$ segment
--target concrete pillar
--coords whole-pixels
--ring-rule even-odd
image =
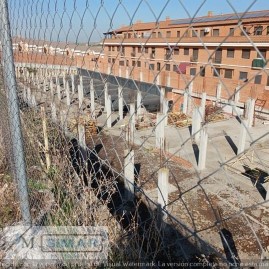
[[[119,114],[119,119],[122,120],[123,120],[123,94],[122,90],[123,90],[121,86],[119,86],[118,89],[118,104],[119,108],[118,106]]]
[[[82,88],[84,92],[83,76],[80,75],[80,85]]]
[[[109,75],[111,70],[110,65],[108,65],[107,68],[107,74]]]
[[[126,77],[128,80],[129,76],[129,68],[127,66],[126,71]]]
[[[206,103],[206,99],[207,95],[206,92],[203,92],[201,98],[201,107],[200,105],[201,111],[201,118],[203,122],[205,119],[205,113]]]
[[[132,201],[134,197],[134,156],[134,151],[132,150],[124,150],[124,184],[126,193],[125,195],[126,199]]]
[[[170,73],[169,71],[167,78],[167,87],[170,87],[171,84],[171,80]]]
[[[193,80],[192,80],[189,85],[188,90],[188,102],[187,107],[188,111],[187,109],[187,114],[189,114],[190,116],[192,109],[192,100],[193,84]],[[193,77],[194,76],[191,76],[191,80]]]
[[[51,78],[50,83],[50,89],[52,100],[54,97],[54,88],[53,81]]]
[[[63,87],[65,90],[66,86],[66,75],[64,71],[63,78]]]
[[[164,123],[166,127],[168,124],[168,116],[169,108],[169,104],[168,100],[164,99],[163,106],[163,113],[165,116]]]
[[[120,65],[119,67],[119,77],[123,76],[122,75],[122,70]]]
[[[108,87],[107,83],[105,83],[104,88],[104,96],[105,106],[104,111],[107,112],[107,107],[108,103],[107,105],[108,97]]]
[[[198,169],[200,171],[204,169],[205,169],[206,161],[207,148],[208,138],[207,130],[204,127],[201,131],[201,137],[199,151]]]
[[[222,85],[221,83],[218,83],[216,91],[216,103],[219,103],[221,101],[221,97]]]
[[[111,95],[108,95],[107,102],[107,128],[111,128],[112,126],[112,116],[111,105],[112,107]]]
[[[26,103],[30,106],[31,102],[31,89],[29,88],[27,88],[27,96],[26,101],[27,99]]]
[[[22,90],[23,94],[23,101],[27,103],[27,91],[25,87],[25,85]]]
[[[253,123],[255,111],[255,104],[256,100],[251,98],[249,98],[247,103],[248,107],[247,112],[248,112],[246,116],[247,116],[248,122],[247,126],[249,127],[249,128],[253,126]]]
[[[68,80],[65,84],[65,88],[66,98],[66,102],[67,106],[70,106],[71,103],[70,98],[70,94],[69,83]]]
[[[94,119],[95,117],[95,97],[94,90],[93,79],[91,79],[90,82],[90,94],[91,110],[91,115]]]
[[[245,149],[246,139],[248,124],[248,120],[241,120],[240,128],[240,132],[239,137],[237,148],[237,155],[238,155],[244,152]]]
[[[158,172],[158,203],[160,206],[160,208],[161,210],[165,208],[165,207],[168,203],[168,196],[169,192],[168,188],[169,184],[169,170],[166,168],[161,168]],[[160,212],[163,214],[163,215],[164,220],[167,216],[164,212]]]
[[[46,92],[47,90],[47,78],[44,78],[43,81],[43,91]]]
[[[195,107],[193,110],[192,119],[192,136],[194,136],[194,139],[197,144],[199,141],[200,135],[201,123],[202,119],[201,110],[199,107]]]
[[[37,107],[37,103],[36,100],[35,95],[32,95],[31,98],[31,107],[36,108]]]
[[[75,78],[73,73],[71,76],[72,90],[72,95],[76,94],[75,93],[76,88],[75,85]]]
[[[155,134],[156,140],[156,148],[160,148],[160,149],[164,150],[165,144],[165,115],[162,113],[157,113],[156,124]]]
[[[183,108],[182,112],[185,114],[187,114],[188,108],[187,110],[188,106],[188,92],[185,91],[183,97]]]
[[[160,85],[160,78],[159,73],[156,77],[156,84],[159,85]]]
[[[137,115],[141,115],[142,113],[141,114],[142,108],[142,94],[140,90],[138,90],[137,93]]]
[[[85,130],[85,126],[81,124],[79,124],[78,127],[78,136],[79,144],[85,151],[86,147],[86,141]]]
[[[130,109],[129,114],[130,116],[128,124],[128,129],[126,134],[126,138],[129,143],[129,144],[133,144],[134,142],[135,123],[135,104],[133,103],[130,104]]]
[[[143,81],[143,72],[141,70],[139,74],[140,76],[140,81]]]
[[[60,110],[60,121],[63,132],[66,133],[67,129],[67,115],[66,110]]]
[[[234,101],[235,101],[235,105],[237,105],[239,103],[240,97],[240,88],[241,90],[240,86],[237,86],[235,90]]]
[[[79,109],[81,109],[83,102],[84,96],[83,87],[80,83],[80,85],[78,85],[78,97],[79,105]]]
[[[164,108],[165,94],[165,88],[163,87],[161,87],[160,94],[160,112],[163,113],[164,113]]]
[[[57,121],[57,116],[55,103],[52,102],[51,105],[51,111],[52,121],[55,122]]]

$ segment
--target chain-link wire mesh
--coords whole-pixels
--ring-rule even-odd
[[[234,269],[247,262],[257,265],[268,256],[268,224],[269,134],[268,53],[269,14],[267,1],[222,1],[223,13],[209,11],[212,4],[211,0],[189,1],[177,0],[155,1],[58,1],[54,0],[28,1],[8,0],[15,74],[12,70],[12,57],[5,57],[6,37],[2,36],[2,83],[0,97],[1,108],[0,203],[0,226],[6,226],[30,218],[33,225],[108,226],[110,250],[108,266],[144,267],[146,262],[152,262],[156,268],[165,267],[180,268],[194,267],[221,268],[233,263]],[[16,90],[19,102],[19,125],[11,126],[17,100],[10,97],[10,87]],[[23,145],[13,137],[14,128],[23,136]],[[24,179],[18,176],[18,169],[25,169],[27,186],[23,185]],[[24,155],[19,164],[15,148]],[[174,14],[176,9],[181,16],[173,18],[164,16]],[[11,81],[16,78],[17,88]],[[8,22],[2,20],[1,27]],[[123,265],[123,260],[131,263]],[[142,262],[135,265],[130,262]]]

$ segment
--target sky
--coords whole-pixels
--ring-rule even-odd
[[[37,39],[42,39],[54,41],[58,41],[84,43],[97,42],[103,38],[103,33],[120,27],[124,25],[130,25],[139,20],[146,22],[163,20],[168,16],[172,19],[177,19],[190,17],[207,15],[208,11],[212,11],[214,15],[238,12],[269,9],[269,0],[8,0],[11,26],[13,31],[13,35]]]

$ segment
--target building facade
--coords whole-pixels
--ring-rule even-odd
[[[214,16],[210,11],[207,16],[187,19],[172,20],[168,18],[164,21],[148,23],[140,22],[106,33],[103,41],[105,58],[97,66],[99,71],[110,74],[156,84],[173,89],[173,93],[167,97],[174,100],[175,109],[179,108],[182,102],[182,91],[192,85],[193,92],[198,94],[206,90],[208,96],[215,96],[219,83],[222,88],[220,99],[233,100],[235,91],[240,90],[239,102],[244,102],[250,97],[257,99],[256,104],[262,109],[269,109],[269,84],[267,62],[269,51],[269,10],[244,13],[219,15]]]

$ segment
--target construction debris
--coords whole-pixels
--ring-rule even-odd
[[[178,127],[183,127],[187,126],[191,124],[191,118],[189,118],[186,114],[179,112],[173,112],[168,114],[168,124],[171,125]]]
[[[85,132],[86,138],[93,135],[97,134],[98,130],[97,127],[96,120],[94,120],[88,117],[87,118],[85,117],[80,116],[79,118],[74,118],[70,119],[69,123],[68,124],[68,128],[70,132],[77,134],[78,125],[84,125],[85,127]]]
[[[214,122],[222,120],[226,119],[225,118],[222,108],[215,106],[211,105],[207,105],[205,109],[205,121],[208,122]]]

